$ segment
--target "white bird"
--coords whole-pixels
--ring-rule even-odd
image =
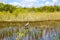
[[[26,28],[29,24],[29,22],[25,24],[25,26]]]

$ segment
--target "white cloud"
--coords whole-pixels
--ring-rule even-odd
[[[45,4],[46,6],[50,6],[55,4],[52,2],[47,1]]]
[[[27,7],[33,7],[34,4],[32,3],[28,4],[27,3]]]
[[[54,3],[59,1],[57,0],[53,0]]]
[[[46,5],[50,5],[50,2],[48,1],[44,4]]]
[[[45,4],[45,5],[49,6],[52,5],[56,5],[58,2],[58,0],[52,0],[52,2],[45,0],[42,1],[46,1]]]
[[[31,3],[22,3],[21,6],[24,7],[31,7],[35,4]]]
[[[21,4],[17,2],[14,2],[9,4],[16,6],[20,6]]]
[[[52,4],[53,3],[55,5],[57,5],[58,1],[59,0],[53,0]]]
[[[22,1],[18,3],[18,2],[9,3],[15,6],[19,6],[26,7],[30,7],[34,6],[34,2],[38,2],[38,0],[22,0]]]
[[[22,4],[26,7],[30,7],[34,6],[34,3],[38,3],[40,1],[36,0],[22,0],[21,4]]]
[[[27,7],[32,7],[33,5],[33,3],[22,3],[14,2],[9,4],[11,4],[12,5],[17,6],[20,7],[18,6]]]

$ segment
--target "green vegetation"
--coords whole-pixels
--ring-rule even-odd
[[[60,10],[60,6],[55,5],[53,6],[46,6],[35,8],[36,7],[28,8],[24,7],[23,9],[23,7],[19,7],[7,4],[0,3],[0,11],[2,12],[6,11],[5,12],[9,11],[11,13],[15,12],[13,11],[20,12],[55,12],[55,11],[59,12]]]
[[[5,12],[9,11],[11,14],[16,8],[17,7],[7,4],[0,3],[0,11],[2,12],[6,11]]]

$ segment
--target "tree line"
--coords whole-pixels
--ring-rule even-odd
[[[5,12],[9,11],[11,13],[15,12],[13,11],[25,12],[55,12],[55,11],[59,12],[60,10],[60,6],[56,5],[52,6],[45,6],[34,8],[36,7],[29,8],[23,7],[19,7],[8,4],[0,3],[0,12],[4,12],[5,10]]]

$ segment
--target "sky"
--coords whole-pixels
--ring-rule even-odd
[[[43,6],[47,5],[45,6],[56,5],[60,5],[60,0],[0,0],[0,2],[6,3],[9,4],[16,6],[27,7],[37,7]]]

